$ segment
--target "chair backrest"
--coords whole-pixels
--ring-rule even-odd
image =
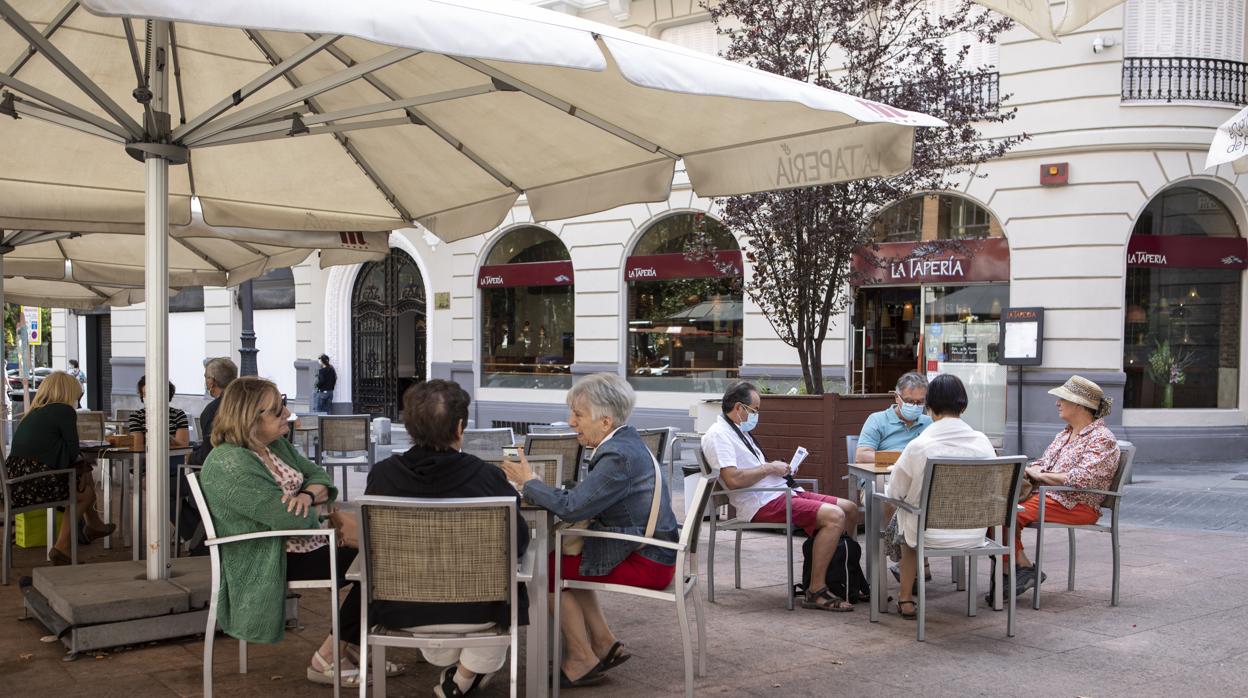
[[[371,419],[369,415],[339,415],[331,416],[325,415],[318,420],[319,438],[321,451],[332,453],[355,453],[368,451],[371,435]]]
[[[1023,473],[1027,460],[1025,456],[1016,456],[985,458],[952,458],[936,457],[927,459],[921,501],[924,511],[924,529],[972,529],[996,526],[1008,526],[1013,520]]]
[[[102,411],[76,412],[78,437],[80,441],[101,441],[105,439],[104,414]]]
[[[356,499],[360,512],[360,547],[366,578],[365,603],[378,600],[418,603],[467,603],[508,602],[514,597],[516,581],[516,502],[514,497],[439,499],[364,496]]]
[[[128,422],[130,416],[137,410],[121,409],[117,409],[115,412],[115,421],[124,422],[122,423]]]
[[[561,486],[565,480],[562,455],[554,454],[537,455],[527,456],[528,463],[547,485],[557,488]],[[504,459],[501,455],[491,458],[481,458],[485,462],[500,467]]]
[[[1131,473],[1136,452],[1136,448],[1132,442],[1119,440],[1120,457],[1117,471],[1112,479],[1109,490],[1121,492],[1124,484],[1130,482]],[[1121,501],[1121,496],[1106,496],[1100,505],[1116,513]]]
[[[532,435],[540,435],[557,434],[561,435],[574,434],[569,425],[565,424],[561,425],[547,424],[532,424],[528,426],[527,434]]]
[[[859,435],[846,435],[847,463],[851,464],[856,462],[856,453]]]
[[[706,510],[711,498],[713,489],[718,477],[718,470],[712,469],[711,473],[700,475],[690,502],[686,502],[685,518],[679,540],[681,544],[687,546],[687,550],[693,554],[697,553],[700,537],[700,531]],[[696,568],[691,571],[696,573]]]
[[[658,428],[642,429],[638,430],[639,435],[647,447],[658,461],[662,462],[666,445],[670,439],[671,429],[666,427]]]
[[[527,456],[556,455],[560,456],[566,479],[579,479],[580,465],[584,456],[584,448],[578,441],[575,433],[565,434],[530,434],[526,435],[524,449]]]
[[[504,447],[514,446],[514,435],[510,427],[464,429],[461,451],[475,455],[483,459],[500,456]]]

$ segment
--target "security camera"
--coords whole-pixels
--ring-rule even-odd
[[[1116,43],[1114,37],[1105,37],[1101,35],[1097,35],[1094,39],[1092,45],[1093,52],[1098,54],[1102,52],[1107,48],[1113,47]]]

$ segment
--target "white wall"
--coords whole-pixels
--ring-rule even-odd
[[[169,367],[169,377],[181,394],[198,394],[203,392],[203,366],[206,355],[205,346],[205,311],[170,313],[168,322],[170,354]]]
[[[257,337],[256,345],[259,350],[257,357],[258,375],[274,381],[281,392],[289,396],[296,395],[296,372],[294,366],[296,355],[296,321],[297,309],[281,309],[279,310],[258,310],[254,312],[254,324]]]

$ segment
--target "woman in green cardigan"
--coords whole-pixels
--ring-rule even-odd
[[[8,476],[13,478],[46,470],[59,470],[77,466],[77,511],[85,520],[85,536],[79,542],[88,542],[111,534],[117,526],[106,524],[95,509],[96,495],[91,474],[91,464],[80,455],[75,406],[82,394],[81,383],[65,372],[56,371],[45,377],[14,434],[6,467]],[[15,484],[11,489],[15,506],[67,499],[67,479],[54,482],[51,477]],[[56,542],[49,555],[55,565],[70,565],[70,535],[72,527],[62,525]]]
[[[271,381],[248,376],[231,382],[223,394],[210,437],[214,446],[199,477],[218,537],[272,530],[320,528],[316,506],[332,504],[338,493],[326,471],[297,452],[285,438],[289,414],[283,397]],[[217,621],[228,635],[253,643],[273,643],[282,640],[285,619],[284,606],[286,581],[327,578],[330,556],[325,538],[268,538],[231,543],[221,550],[222,579],[218,597]],[[348,645],[359,642],[359,586],[345,581],[345,574],[358,550],[344,547],[337,551],[338,579],[350,589],[339,610],[339,628],[344,658]],[[333,685],[332,634],[312,657],[306,676],[313,682]],[[343,658],[341,685],[358,687],[359,672]]]

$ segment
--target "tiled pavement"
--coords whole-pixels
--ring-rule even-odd
[[[1080,534],[1077,590],[1065,591],[1065,536],[1049,536],[1045,545],[1049,576],[1040,612],[1020,602],[1017,637],[1005,637],[1005,615],[981,608],[976,618],[965,616],[965,596],[953,590],[945,562],[934,563],[937,584],[929,588],[928,642],[916,643],[913,623],[888,613],[878,624],[868,623],[865,605],[848,614],[783,609],[783,548],[773,536],[746,536],[743,557],[744,589],[731,589],[731,538],[725,534],[718,548],[718,603],[708,606],[709,676],[697,681],[699,695],[799,695],[1062,696],[1244,696],[1248,665],[1248,644],[1243,640],[1248,611],[1242,580],[1248,573],[1248,534],[1132,526],[1123,533],[1123,595],[1120,607],[1109,607],[1110,564],[1108,535]],[[0,696],[187,696],[199,694],[201,641],[193,639],[122,649],[63,663],[60,645],[39,642],[44,632],[34,621],[19,621],[21,603],[16,584],[0,590]],[[607,597],[603,605],[619,636],[635,656],[599,687],[569,693],[599,696],[678,695],[684,683],[679,639],[670,605]],[[324,595],[307,593],[302,608],[303,627],[275,646],[251,646],[251,672],[236,674],[236,644],[227,638],[217,642],[216,680],[218,696],[331,695],[328,689],[311,686],[303,676],[304,665],[327,629]],[[1141,505],[1155,495],[1163,505],[1183,489],[1144,468],[1131,491]],[[392,695],[429,695],[436,670],[419,662],[405,676],[389,683]],[[1223,482],[1248,465],[1233,466],[1208,487],[1198,481],[1210,473],[1187,476],[1188,491],[1234,489]],[[1242,506],[1219,516],[1224,528],[1242,530],[1248,510]],[[41,559],[41,551],[18,550],[16,565],[19,576]],[[124,552],[105,553],[96,544],[85,549],[84,560],[118,559]],[[483,691],[483,695],[506,696],[505,681]],[[987,564],[981,565],[980,589],[987,584]],[[411,661],[412,653],[396,652],[400,661]],[[1210,499],[1194,498],[1197,508]]]

